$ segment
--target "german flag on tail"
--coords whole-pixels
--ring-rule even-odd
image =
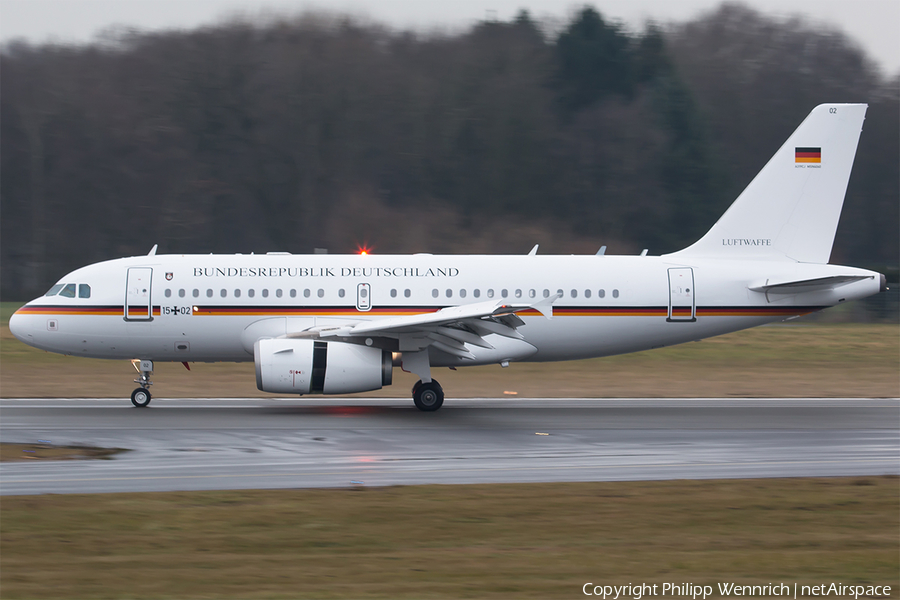
[[[795,147],[795,163],[821,163],[821,147]]]

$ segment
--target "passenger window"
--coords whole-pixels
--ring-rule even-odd
[[[220,292],[220,296],[223,298],[227,297],[227,290],[223,289],[221,289]]]
[[[76,294],[76,286],[73,282],[69,284],[66,284],[62,290],[59,295],[65,297],[70,298],[74,298]]]
[[[59,292],[64,286],[64,284],[56,284],[51,287],[45,295],[46,296],[53,296],[59,293]]]
[[[550,293],[549,289],[544,289],[543,292],[543,296],[544,298],[548,298],[550,294]]]
[[[590,298],[591,296],[591,291],[590,289],[586,289],[584,293],[584,294],[586,298]]]
[[[432,296],[433,298],[437,298],[439,294],[439,292],[437,289],[433,289],[432,292]]]
[[[296,289],[291,289],[290,292],[290,296],[291,298],[295,298],[297,295],[297,293]]]
[[[170,289],[166,289],[164,293],[164,295],[167,299],[168,298],[172,296],[172,290]]]
[[[193,289],[193,290],[192,294],[194,298],[198,298],[200,294],[199,289]]]
[[[522,290],[520,289],[516,289],[515,292],[515,297],[517,298],[521,298],[522,296]]]
[[[529,297],[531,298],[535,298],[536,296],[536,292],[534,289],[530,289],[529,292]]]
[[[87,284],[79,284],[78,290],[78,294],[79,298],[91,298],[91,287]]]
[[[184,298],[185,296],[185,290],[180,288],[178,293],[179,297]]]
[[[248,297],[253,298],[255,295],[255,289],[251,288],[252,289],[248,289]]]
[[[277,288],[275,294],[277,298],[281,298],[283,294],[282,290]]]
[[[396,298],[397,296],[397,291],[396,289],[392,289],[391,288],[390,295],[392,298]]]
[[[564,297],[564,292],[562,289],[558,289],[557,292],[560,298]]]
[[[405,289],[404,291],[404,295],[406,298],[410,298],[411,296],[411,290],[409,289]]]
[[[234,297],[239,298],[241,295],[241,290],[239,289],[235,289],[234,292]]]
[[[605,291],[604,289],[600,289],[598,293],[599,298],[604,298],[605,296]]]
[[[475,298],[479,298],[480,296],[480,289],[477,288],[473,290],[473,295]]]
[[[311,294],[311,293],[310,289],[304,289],[303,295],[305,296],[303,297],[309,298]]]
[[[342,298],[345,296],[345,290],[342,288],[338,290],[338,295],[341,299]]]
[[[447,289],[446,291],[446,295],[449,299],[450,298],[453,296],[453,293],[451,289]]]
[[[459,292],[459,294],[461,298],[465,298],[467,293],[465,289],[461,289]]]
[[[263,289],[262,292],[262,296],[265,298],[267,298],[269,294],[268,291],[268,289]]]
[[[210,298],[213,297],[213,290],[211,289],[207,289],[206,295]]]
[[[612,293],[613,298],[618,298],[619,296],[619,291],[618,289],[614,289],[612,292]]]
[[[487,292],[487,297],[489,298],[493,298],[494,296],[494,290],[492,289],[488,289]]]
[[[508,290],[506,289],[502,289],[501,291],[501,295],[504,299],[505,298],[508,296]]]
[[[572,289],[570,293],[571,297],[573,298],[577,298],[578,294],[577,291],[578,290]]]
[[[324,289],[318,289],[317,294],[317,295],[319,298],[323,298],[324,296]],[[264,292],[265,294],[265,289]]]

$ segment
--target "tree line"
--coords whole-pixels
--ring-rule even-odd
[[[900,78],[885,80],[864,52],[842,33],[813,27],[800,19],[775,19],[733,3],[691,21],[632,32],[586,7],[554,29],[522,12],[510,22],[481,22],[459,33],[415,33],[343,17],[311,14],[262,22],[235,21],[185,32],[121,32],[86,46],[8,44],[0,54],[0,292],[5,300],[37,296],[70,269],[104,259],[145,253],[157,242],[164,253],[354,251],[362,244],[381,252],[524,252],[540,241],[544,252],[592,252],[603,243],[613,252],[669,252],[695,241],[718,217],[814,106],[822,102],[868,102],[869,110],[835,246],[834,259],[861,265],[897,265],[898,247]]]

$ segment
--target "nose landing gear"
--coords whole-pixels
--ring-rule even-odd
[[[148,388],[153,383],[149,380],[153,370],[153,362],[149,360],[144,360],[134,359],[132,364],[136,370],[140,374],[140,378],[133,381],[141,386],[134,390],[131,395],[131,401],[135,407],[146,407],[150,402],[152,397]]]

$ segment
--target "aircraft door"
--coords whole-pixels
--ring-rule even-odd
[[[357,309],[360,311],[369,311],[371,308],[371,291],[370,284],[366,283],[360,283],[357,287]]]
[[[692,268],[669,268],[668,273],[670,294],[669,299],[668,316],[667,321],[672,322],[691,322],[696,321],[694,284]]]
[[[152,268],[146,267],[133,267],[128,269],[127,273],[125,307],[125,321],[148,321],[152,320],[151,284],[152,280]]]

